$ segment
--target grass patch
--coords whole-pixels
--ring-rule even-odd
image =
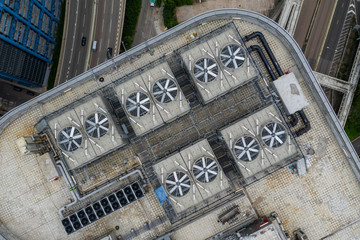
[[[337,78],[347,81],[350,75],[352,67],[352,64],[354,60],[358,46],[359,42],[357,39],[358,37],[359,39],[359,35],[358,31],[352,30],[349,35],[349,36],[344,54],[344,56],[339,68],[337,75]],[[351,24],[352,28],[356,23],[355,18],[353,18]]]
[[[64,26],[65,17],[66,1],[63,1],[61,6],[60,21],[60,22],[57,28],[56,35],[56,44],[54,48],[53,53],[52,62],[53,62],[48,79],[47,90],[53,89],[55,81],[57,72],[60,54],[61,49],[63,32]]]
[[[126,2],[126,6],[125,13],[122,37],[122,41],[123,41],[127,50],[130,49],[132,44],[136,29],[138,19],[141,8],[141,0],[127,0]],[[124,51],[123,47],[121,44],[120,52]]]
[[[156,7],[161,7],[162,0],[156,0]]]
[[[193,0],[164,0],[164,8],[163,13],[164,25],[169,29],[177,25],[178,24],[175,13],[176,7],[182,6],[185,5],[191,5],[193,4]]]
[[[359,45],[359,41],[357,40],[359,37],[359,32],[354,30],[353,29],[349,36],[349,37],[345,51],[343,61],[340,66],[337,77],[348,82],[351,71],[355,56],[356,56],[356,52]],[[349,114],[344,128],[350,140],[354,140],[356,137],[360,136],[360,89],[359,84],[356,90]],[[355,17],[352,21],[353,27],[355,24]]]
[[[344,128],[348,136],[351,141],[355,139],[356,137],[360,136],[360,89],[359,84],[358,84],[354,97],[350,112],[345,126]]]

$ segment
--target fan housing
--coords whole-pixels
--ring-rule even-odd
[[[215,80],[218,74],[218,67],[215,61],[216,60],[214,60],[210,58],[201,58],[195,63],[194,68],[194,72],[193,72],[196,79],[202,82],[203,82],[207,83],[212,81]]]
[[[153,87],[152,92],[153,90],[153,95],[158,102],[163,103],[168,103],[172,101],[176,98],[178,90],[176,83],[173,80],[164,78],[157,81],[156,82]]]
[[[250,161],[254,160],[258,156],[260,147],[258,142],[255,138],[248,136],[244,136],[239,138],[236,142],[234,146],[234,151],[236,156],[239,160],[246,161]]]

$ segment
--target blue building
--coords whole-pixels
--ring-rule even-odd
[[[61,7],[62,0],[0,0],[0,78],[12,82],[30,87],[43,87],[49,67],[52,63],[52,56],[55,43],[56,32],[60,17]]]

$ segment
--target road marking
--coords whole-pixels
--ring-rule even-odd
[[[102,33],[103,33],[104,25],[104,18],[102,22],[102,26],[101,33]],[[102,35],[102,34],[101,34],[101,35]]]
[[[76,16],[75,21],[74,27],[75,25],[73,36],[73,40],[71,49],[70,58],[69,65],[67,71],[67,75],[65,80],[69,79],[68,78],[68,75],[70,67],[72,57],[73,53],[74,45],[75,41],[75,37],[76,29],[78,18],[78,17],[79,1],[80,0],[77,0],[77,7],[76,14],[77,18]]]
[[[78,54],[77,62],[77,66],[79,64],[80,56],[80,54]]]
[[[114,56],[118,55],[118,52],[120,52],[120,46],[119,48],[118,50],[118,46],[119,38],[122,37],[118,35],[120,35],[120,28],[121,20],[123,16],[122,15],[122,3],[123,3],[121,0],[119,10],[119,15],[117,27],[116,41],[115,46]]]
[[[114,6],[112,5],[114,5],[114,1],[112,1],[111,10],[111,15],[113,15]]]
[[[338,0],[335,0],[334,6],[332,10],[332,12],[329,19],[330,19],[329,24],[328,22],[327,28],[325,34],[325,36],[321,45],[320,51],[315,64],[314,69],[318,69],[317,68],[319,64],[320,58],[322,54],[324,47],[328,34],[331,24],[335,11],[337,6]]]

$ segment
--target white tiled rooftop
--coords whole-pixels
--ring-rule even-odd
[[[331,118],[327,102],[319,100],[321,94],[310,83],[309,67],[300,62],[292,44],[285,40],[286,34],[278,27],[273,27],[271,22],[259,15],[243,11],[229,10],[221,10],[227,13],[215,12],[208,16],[213,19],[199,19],[196,25],[183,30],[178,29],[178,33],[157,46],[153,46],[154,56],[147,52],[137,53],[140,57],[132,57],[132,63],[124,60],[116,70],[109,65],[109,72],[100,74],[105,78],[103,83],[89,79],[78,84],[75,80],[68,82],[51,92],[56,97],[36,103],[40,98],[34,98],[23,112],[9,120],[0,137],[0,184],[2,192],[0,196],[0,223],[20,239],[95,239],[111,231],[125,239],[152,239],[174,230],[173,239],[204,239],[226,230],[244,219],[240,218],[232,225],[223,225],[217,222],[218,216],[235,203],[244,211],[248,210],[250,215],[267,215],[276,210],[284,224],[285,229],[290,233],[301,227],[310,239],[355,239],[359,239],[360,197],[360,185],[348,160],[356,160],[346,146],[347,142],[341,139],[341,134],[336,127],[336,122]],[[45,116],[56,111],[118,79],[179,48],[192,41],[186,37],[197,29],[198,37],[202,36],[232,21],[238,32],[244,36],[256,31],[262,31],[284,72],[289,71],[294,72],[309,104],[304,110],[312,125],[311,131],[295,139],[301,150],[306,153],[305,145],[311,145],[315,152],[309,159],[311,166],[306,174],[301,176],[292,173],[287,166],[245,187],[246,196],[236,198],[225,205],[217,206],[212,209],[205,207],[206,213],[190,222],[183,221],[183,225],[171,225],[152,188],[148,187],[144,198],[93,223],[70,235],[64,231],[58,211],[63,206],[71,202],[72,197],[63,177],[56,181],[48,181],[48,174],[42,171],[41,163],[45,158],[34,155],[22,156],[15,143],[17,139],[23,136],[31,136],[36,134],[34,125]],[[126,151],[126,157],[136,159],[135,147]],[[252,53],[264,77],[268,76],[258,58]],[[144,123],[149,130],[158,126],[150,119]],[[140,90],[131,81],[125,89]],[[230,19],[228,14],[236,14],[231,11],[236,11],[237,19]],[[70,90],[57,96],[55,90],[62,91],[71,88]],[[141,78],[137,80],[145,90],[146,86]],[[258,44],[258,40],[252,40],[245,45]],[[116,170],[109,172],[112,178],[116,176]],[[161,119],[160,113],[155,109],[156,116]],[[146,132],[138,128],[138,134]],[[119,226],[119,230],[114,230],[115,226]],[[148,228],[149,222],[152,227]]]

